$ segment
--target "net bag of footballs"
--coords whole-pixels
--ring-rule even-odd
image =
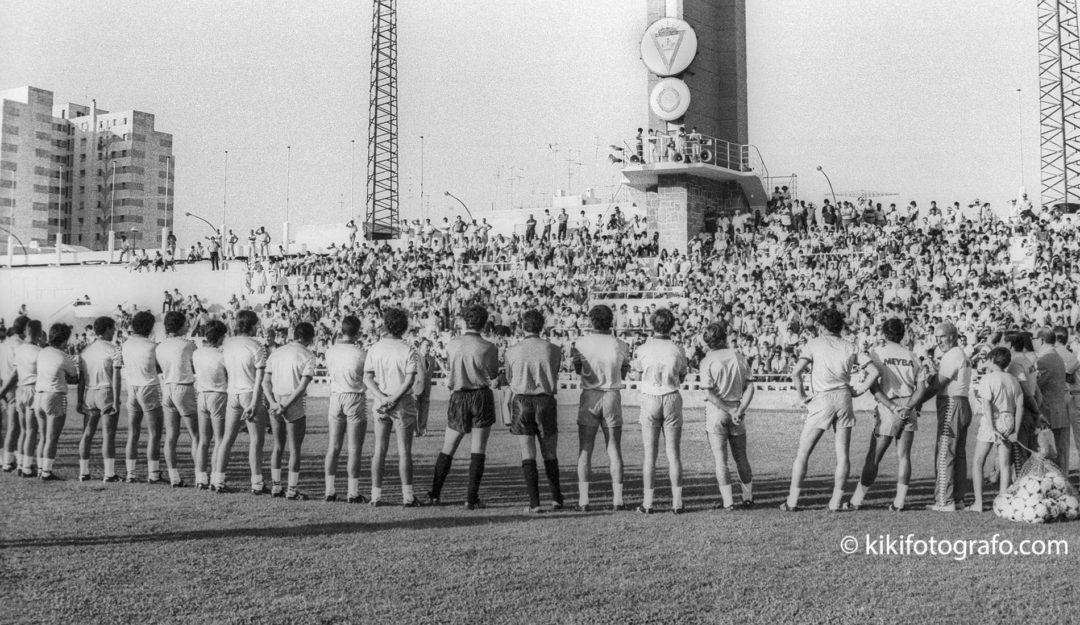
[[[1061,469],[1041,452],[1034,452],[1021,468],[1015,483],[1006,491],[1000,494],[995,499],[993,509],[997,516],[1013,521],[1029,523],[1044,523],[1058,521],[1072,521],[1080,517],[1080,499],[1076,490],[1067,480]]]

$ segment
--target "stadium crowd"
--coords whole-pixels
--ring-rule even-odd
[[[398,433],[404,501],[412,503],[410,440],[402,431],[423,432],[417,392],[442,367],[452,390],[449,428],[430,497],[436,499],[458,444],[475,422],[487,423],[493,400],[473,394],[495,380],[514,388],[512,362],[528,361],[527,390],[514,390],[512,432],[539,442],[555,500],[562,503],[550,440],[551,405],[521,399],[554,395],[553,379],[583,373],[583,351],[597,333],[611,337],[621,358],[589,357],[620,375],[600,391],[618,390],[628,370],[636,370],[656,405],[642,405],[642,427],[656,433],[645,445],[654,462],[660,430],[666,434],[675,510],[681,510],[677,434],[670,428],[682,407],[672,401],[689,371],[697,371],[716,411],[709,426],[718,460],[718,478],[723,492],[727,443],[739,466],[746,501],[752,501],[744,449],[735,443],[749,379],[769,374],[791,376],[801,398],[808,402],[815,436],[805,437],[795,464],[787,509],[795,509],[806,460],[821,434],[833,424],[847,430],[851,396],[875,388],[875,396],[895,414],[886,438],[901,438],[913,411],[937,392],[939,418],[970,421],[970,411],[940,398],[966,396],[972,370],[1024,361],[1030,370],[1013,375],[1021,383],[1042,376],[1038,354],[1059,343],[1067,409],[1045,408],[1046,397],[1032,392],[1027,433],[1000,431],[989,442],[1025,439],[1031,447],[1036,424],[1050,427],[1067,464],[1070,419],[1076,417],[1076,342],[1079,322],[1080,246],[1076,226],[1059,214],[1029,210],[1005,222],[981,203],[920,212],[914,201],[904,209],[866,202],[816,205],[791,199],[778,188],[766,212],[719,218],[714,234],[699,235],[684,253],[661,249],[641,218],[627,218],[617,210],[595,225],[583,220],[571,230],[566,217],[546,214],[540,236],[530,215],[525,236],[496,234],[484,223],[407,224],[401,248],[354,238],[324,254],[270,255],[267,245],[247,259],[248,294],[269,291],[268,303],[256,312],[242,294],[220,304],[168,292],[163,303],[167,340],[203,336],[205,348],[245,338],[244,388],[233,388],[233,373],[206,381],[209,386],[229,386],[225,432],[214,422],[214,461],[205,457],[209,435],[188,422],[189,434],[203,446],[197,485],[224,487],[219,444],[226,455],[242,420],[261,450],[261,427],[252,425],[252,412],[265,408],[274,418],[274,493],[279,495],[281,458],[287,446],[295,462],[304,438],[296,402],[320,367],[331,377],[332,419],[362,412],[355,398],[333,402],[334,377],[353,394],[367,393],[386,428],[377,429],[376,455],[384,454],[392,424]],[[146,366],[129,377],[129,416],[156,411],[154,397],[140,395],[140,387],[153,385],[152,313],[119,309],[113,319],[70,340],[71,328],[55,327],[47,334],[52,348],[85,352],[104,341],[122,340],[115,362],[129,362],[129,346]],[[879,392],[887,365],[872,356],[887,343],[904,350],[906,406]],[[351,368],[375,376],[361,385],[339,371],[341,342],[370,349],[366,363]],[[578,422],[608,432],[615,426],[604,419],[619,411],[607,398],[582,409]],[[963,469],[939,491],[935,507],[956,509],[963,502]],[[485,436],[473,441],[469,503],[473,505],[483,467]],[[166,456],[174,485],[175,440],[179,433],[179,418],[165,418]],[[949,470],[966,465],[956,431],[944,442],[947,450]],[[7,335],[45,342],[45,333],[21,318]],[[167,414],[188,416],[187,399],[160,390]],[[523,444],[522,451],[532,503],[536,478],[535,449]],[[860,505],[840,501],[847,460],[838,443],[838,489],[829,508]],[[21,387],[13,348],[4,361],[6,387]],[[469,372],[461,353],[487,348],[480,371]],[[273,372],[270,358],[290,350],[298,360]],[[54,456],[23,454],[24,461],[40,459],[42,475],[50,475]],[[821,390],[840,383],[847,396],[832,404]],[[865,491],[873,483],[872,448],[860,482]],[[714,370],[716,350],[741,354]],[[543,357],[519,347],[531,340],[544,342]],[[836,379],[820,380],[823,357],[832,365]],[[263,491],[261,471],[252,466],[252,489]],[[417,348],[433,353],[421,373]],[[810,374],[814,395],[803,392],[802,374]],[[594,305],[605,298],[622,302],[613,310]],[[258,401],[265,366],[267,406]],[[43,426],[42,438],[55,448],[54,431]],[[155,458],[159,446],[152,429],[149,456]],[[66,412],[57,399],[42,412]],[[652,509],[650,475],[643,509]],[[862,383],[849,377],[860,369],[868,371]],[[290,467],[289,498],[298,495]],[[1027,264],[1013,263],[1018,244]],[[353,469],[350,461],[350,499],[355,499]],[[151,479],[161,480],[159,467],[150,466]],[[349,454],[358,445],[350,428]],[[712,398],[720,379],[726,389]],[[648,305],[630,303],[651,295]]]

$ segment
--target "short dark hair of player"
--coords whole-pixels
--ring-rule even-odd
[[[666,335],[670,333],[674,327],[675,323],[675,318],[671,311],[666,308],[660,308],[651,315],[650,319],[650,323],[655,333]]]
[[[1031,332],[1022,331],[1017,333],[1010,342],[1010,346],[1013,350],[1021,353],[1034,351]]]
[[[179,334],[182,330],[187,320],[185,314],[178,311],[169,311],[164,315],[163,325],[167,334]]]
[[[26,330],[27,324],[31,321],[30,318],[24,315],[19,315],[21,316],[16,317],[12,325],[12,330],[14,330],[16,334],[20,335],[24,334]]]
[[[361,322],[355,315],[347,315],[341,320],[341,334],[350,339],[355,339],[359,333],[361,328]]]
[[[228,334],[228,328],[224,322],[215,319],[210,321],[207,323],[204,335],[206,342],[212,345],[218,345],[223,338]]]
[[[890,318],[883,323],[882,328],[882,333],[886,340],[890,342],[899,343],[903,338],[905,334],[905,329],[903,321],[897,318]]]
[[[154,315],[148,311],[139,311],[132,317],[132,332],[138,336],[149,337],[153,329],[155,321]]]
[[[476,304],[466,307],[463,312],[462,316],[466,324],[467,329],[472,330],[479,331],[483,329],[488,319],[488,311],[481,305]]]
[[[383,310],[383,324],[386,331],[393,336],[399,338],[403,335],[408,328],[409,322],[407,313],[403,309],[391,307]]]
[[[315,334],[314,326],[310,323],[306,322],[301,322],[296,325],[293,331],[293,339],[305,343],[309,343],[313,341]]]
[[[707,347],[713,350],[727,348],[727,335],[723,326],[718,323],[711,323],[706,326],[703,335],[703,339]]]
[[[237,334],[249,336],[253,333],[259,322],[257,314],[250,310],[242,310],[237,313],[235,326]]]
[[[43,333],[43,327],[41,322],[37,320],[28,320],[25,329],[28,338],[32,341],[40,339]]]
[[[49,345],[55,348],[60,349],[66,345],[72,333],[72,325],[61,323],[57,323],[50,326],[48,341]]]
[[[613,325],[614,315],[612,309],[606,305],[601,304],[593,307],[588,311],[588,316],[595,331],[609,333]]]
[[[542,313],[535,309],[529,309],[522,314],[521,320],[522,326],[526,333],[534,334],[538,334],[544,329],[545,320]]]
[[[1055,326],[1053,329],[1057,344],[1066,345],[1068,341],[1069,336],[1068,329],[1064,326]]]
[[[93,330],[96,335],[101,336],[115,329],[116,325],[115,321],[112,317],[106,316],[101,316],[96,318],[93,324]]]
[[[1054,331],[1050,328],[1046,327],[1042,327],[1037,330],[1035,336],[1037,336],[1040,340],[1049,345],[1053,345],[1056,340]]]
[[[833,308],[824,310],[819,314],[818,321],[828,332],[838,335],[843,330],[844,321],[842,313]]]
[[[1005,371],[1011,362],[1011,353],[1009,349],[1002,347],[998,347],[991,350],[988,354],[988,359],[1001,369]]]

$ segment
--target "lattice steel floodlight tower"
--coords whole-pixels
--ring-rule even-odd
[[[365,235],[372,239],[396,238],[399,234],[398,127],[396,0],[374,0],[371,47],[367,176],[367,197],[365,221]]]
[[[1080,194],[1080,120],[1077,116],[1080,112],[1080,37],[1075,0],[1038,0],[1039,74],[1040,107],[1041,199],[1044,207],[1063,202],[1077,202]]]

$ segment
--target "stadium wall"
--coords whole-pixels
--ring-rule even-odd
[[[183,296],[197,295],[205,302],[219,305],[229,300],[232,294],[245,294],[243,263],[232,263],[230,269],[212,272],[208,262],[189,265],[178,263],[176,271],[132,273],[124,265],[83,265],[52,267],[21,267],[0,269],[0,316],[10,320],[15,316],[20,306],[25,304],[31,316],[47,324],[61,322],[67,323],[109,313],[119,304],[128,309],[134,305],[160,314],[164,291],[178,289]],[[74,306],[74,301],[89,295],[91,306]],[[265,299],[258,295],[247,295],[249,302],[254,305]]]

